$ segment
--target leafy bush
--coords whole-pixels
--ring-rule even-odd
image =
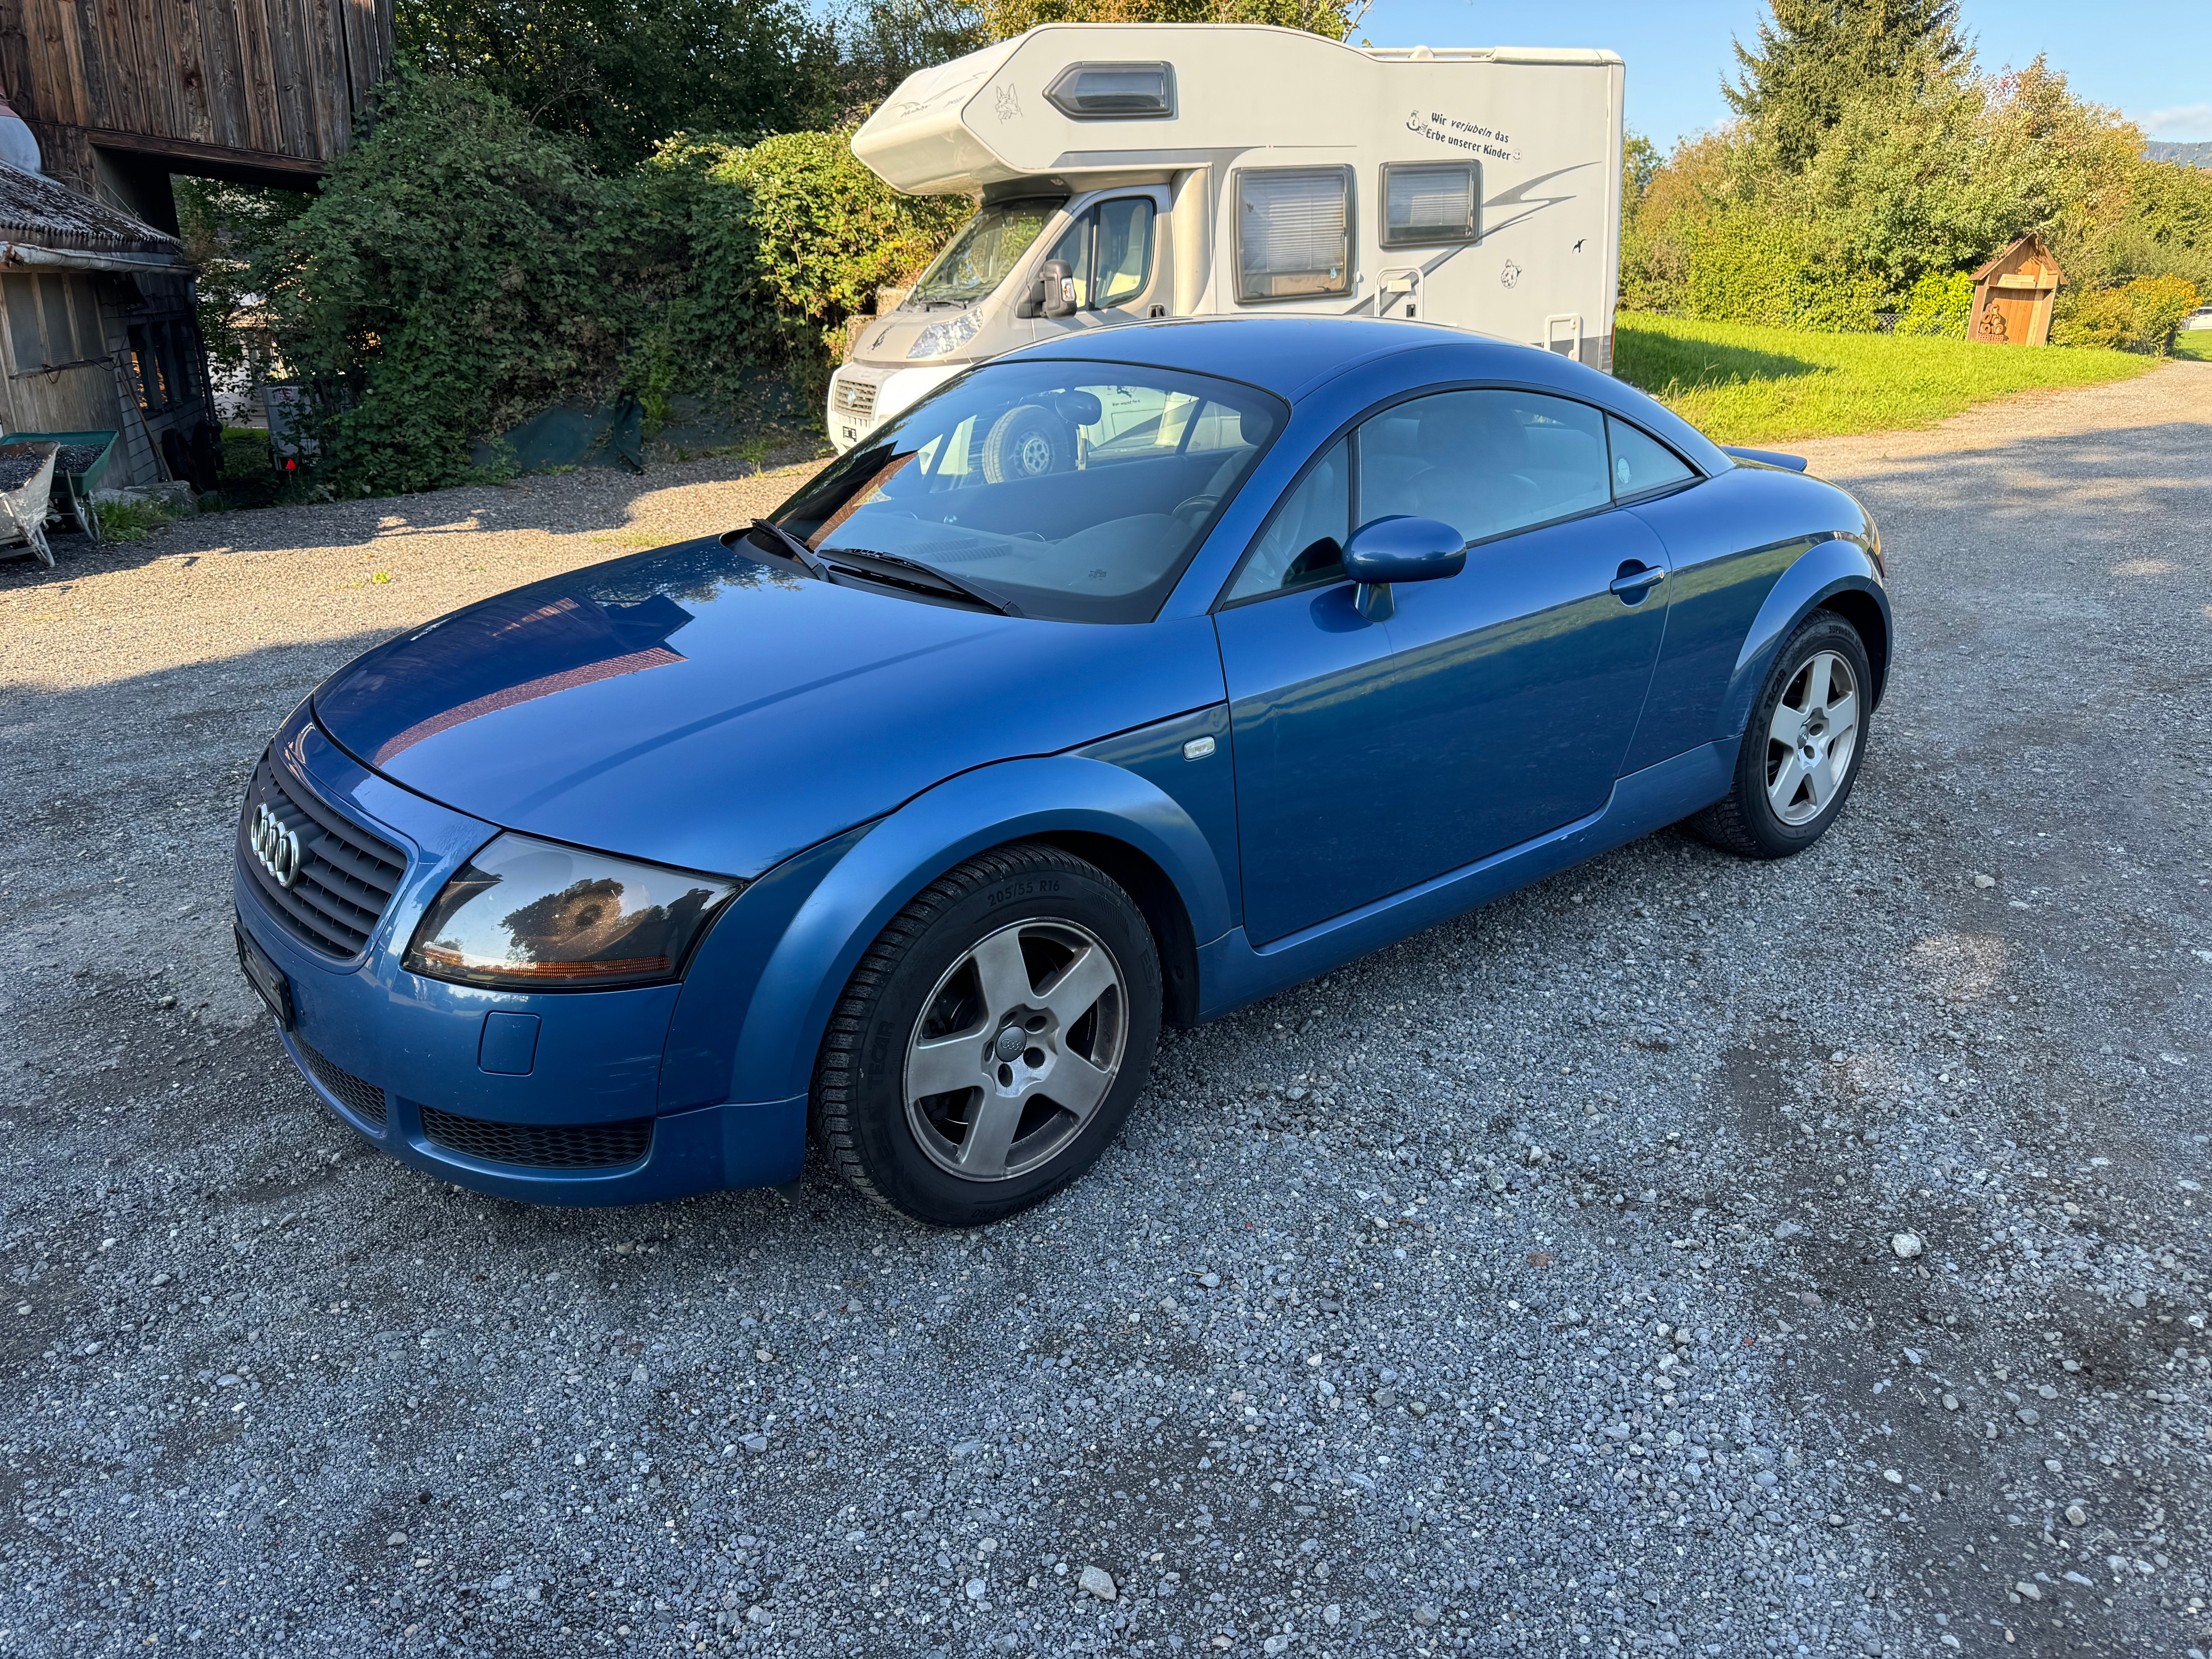
[[[2116,349],[2162,355],[2172,351],[2179,322],[2200,303],[2197,289],[2185,279],[2173,276],[2139,278],[2123,285],[2063,292],[2054,313],[2051,339],[2055,344]]]
[[[1945,276],[1932,272],[1922,276],[1908,292],[1894,330],[1898,334],[1964,338],[1972,313],[1974,286],[1972,277],[1962,271]]]
[[[2127,283],[2121,291],[2136,319],[2141,348],[2162,354],[2170,352],[2181,320],[2200,306],[2199,292],[2191,283],[2175,275],[2138,278]]]
[[[400,67],[386,83],[379,125],[336,162],[313,205],[287,226],[255,270],[284,359],[314,398],[308,426],[321,447],[320,481],[342,493],[417,489],[458,483],[471,476],[469,441],[560,398],[600,392],[615,380],[625,316],[647,280],[629,243],[629,190],[593,173],[506,102],[477,87]]]
[[[682,284],[647,331],[632,363],[632,379],[654,420],[657,401],[678,385],[730,392],[764,361],[782,362],[811,393],[825,385],[846,319],[871,307],[877,289],[916,272],[974,210],[965,198],[914,198],[893,191],[853,156],[849,130],[775,135],[750,147],[684,134],[666,143],[641,173],[640,213],[684,271]]]

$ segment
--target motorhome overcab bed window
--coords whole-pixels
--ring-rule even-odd
[[[1475,162],[1385,163],[1381,169],[1384,212],[1380,240],[1384,248],[1471,243],[1479,240],[1480,166]]]
[[[1115,120],[1139,118],[1171,118],[1175,113],[1175,85],[1172,67],[1164,62],[1078,64],[1063,71],[1046,90],[1047,100],[1072,119]]]
[[[1352,173],[1349,167],[1239,169],[1236,175],[1238,301],[1244,303],[1349,294],[1352,282]]]

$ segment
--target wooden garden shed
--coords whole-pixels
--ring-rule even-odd
[[[2047,343],[2056,294],[2065,279],[2057,262],[2038,236],[2031,234],[2019,239],[1973,275],[1974,297],[1967,337],[1984,343],[2039,346]]]

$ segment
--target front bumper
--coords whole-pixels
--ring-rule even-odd
[[[407,852],[407,872],[362,954],[342,963],[310,948],[271,913],[241,862],[234,880],[239,925],[285,976],[295,1018],[283,1045],[319,1098],[356,1132],[411,1167],[476,1191],[531,1201],[592,1205],[646,1202],[793,1178],[802,1160],[805,1099],[660,1109],[661,1065],[680,986],[528,995],[452,984],[407,972],[400,959],[417,920],[447,880],[498,828],[425,800],[366,770],[324,737],[302,707],[273,744],[279,763],[335,810],[367,825]]]

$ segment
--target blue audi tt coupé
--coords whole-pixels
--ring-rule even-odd
[[[1680,819],[1720,847],[1756,859],[1797,853],[1829,830],[1849,797],[1891,658],[1891,619],[1875,528],[1855,501],[1785,458],[1726,453],[1633,388],[1562,356],[1418,324],[1304,318],[1155,324],[1066,338],[981,365],[890,420],[751,526],[539,581],[411,630],[343,668],[287,720],[253,775],[236,845],[239,956],[316,1093],[359,1133],[413,1167],[488,1194],[562,1203],[629,1203],[793,1178],[809,1140],[856,1187],[927,1222],[971,1224],[1036,1203],[1096,1159],[1141,1091],[1162,1021],[1199,1022]]]

